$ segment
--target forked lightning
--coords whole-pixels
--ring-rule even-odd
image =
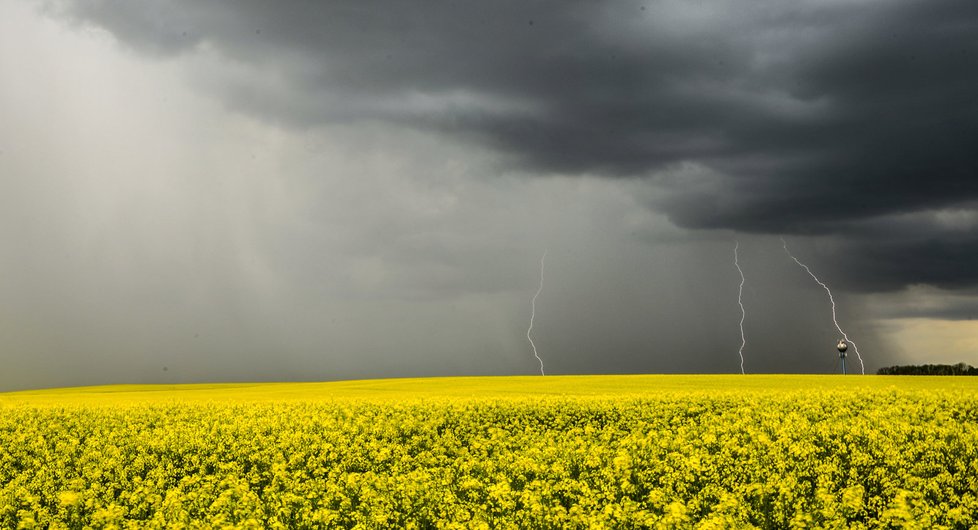
[[[734,263],[741,277],[738,294],[738,302],[741,311],[740,328],[740,332],[742,341],[739,350],[741,373],[745,375],[743,350],[745,349],[746,341],[744,330],[744,324],[746,313],[742,300],[743,294],[743,289],[745,282],[745,278],[742,270],[739,264],[738,253],[739,245],[739,241],[736,241],[734,251]]]
[[[865,367],[857,346],[847,335],[843,329],[839,326],[836,315],[836,307],[833,296],[828,286],[818,279],[814,273],[810,270],[808,266],[799,261],[790,251],[787,246],[785,239],[782,236],[783,247],[788,256],[800,266],[827,292],[832,308],[832,319],[835,326],[846,342],[852,345],[855,352],[860,363],[862,375],[865,375]]]
[[[547,254],[547,250],[545,250],[540,261],[540,277],[539,286],[531,301],[531,313],[529,325],[526,336],[532,348],[534,356],[539,362],[541,375],[545,375],[544,364],[538,353],[535,345],[531,336],[535,315],[535,303],[543,288],[543,284],[545,260]]]

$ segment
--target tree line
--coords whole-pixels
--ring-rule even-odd
[[[938,364],[909,365],[882,367],[877,372],[878,375],[959,375],[978,376],[978,369],[962,362],[954,365]]]

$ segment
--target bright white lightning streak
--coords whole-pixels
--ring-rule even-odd
[[[744,324],[746,313],[742,300],[743,290],[745,279],[743,272],[739,264],[738,255],[739,241],[736,241],[734,251],[734,262],[741,278],[738,294],[738,302],[742,315],[740,321],[740,331],[742,342],[739,349],[740,365],[742,374],[745,374],[744,365],[744,360],[743,351],[746,344],[746,340],[744,330]]]
[[[835,326],[846,342],[851,343],[856,354],[861,366],[861,372],[865,376],[865,369],[863,361],[858,351],[858,346],[847,335],[843,329],[839,326],[836,315],[836,307],[833,296],[828,286],[819,280],[806,265],[799,261],[790,251],[787,246],[785,239],[782,236],[781,240],[785,251],[791,259],[792,259],[800,266],[827,292],[832,308],[832,318]]]
[[[526,336],[533,350],[534,355],[540,364],[540,371],[542,376],[545,375],[544,364],[538,353],[532,338],[531,333],[535,316],[535,303],[543,288],[543,283],[545,259],[548,250],[545,250],[540,261],[540,280],[538,289],[531,300],[531,313],[529,325]]]

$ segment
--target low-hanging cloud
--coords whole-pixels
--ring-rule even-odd
[[[232,108],[289,128],[311,128],[334,123],[383,122],[441,133],[495,150],[520,171],[650,179],[660,190],[650,204],[683,228],[831,236],[843,247],[862,249],[847,283],[857,290],[888,290],[919,282],[947,286],[976,284],[974,236],[930,223],[926,233],[903,239],[896,224],[883,241],[861,237],[868,228],[900,214],[971,211],[978,194],[978,155],[971,139],[978,135],[978,40],[978,4],[969,0],[828,2],[641,1],[609,4],[586,2],[256,2],[167,2],[91,0],[48,4],[51,11],[74,22],[102,27],[128,46],[160,59],[180,56],[201,62],[196,80]]]

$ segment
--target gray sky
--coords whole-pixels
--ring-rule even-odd
[[[830,372],[836,369],[835,332],[826,293],[782,251],[779,235],[834,291],[841,325],[858,344],[868,370],[900,362],[978,362],[978,158],[969,139],[978,135],[978,5],[969,0],[803,1],[490,2],[0,1],[0,361],[0,389],[121,382],[296,380],[455,374],[528,374],[538,369],[525,335],[543,249],[549,249],[544,289],[537,302],[534,338],[549,373],[738,372],[740,335],[734,241],[744,270],[748,372]]]

